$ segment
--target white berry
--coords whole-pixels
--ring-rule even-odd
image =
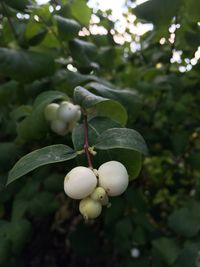
[[[66,102],[62,102],[57,112],[57,115],[59,119],[65,121],[63,122],[69,123],[75,121],[77,119],[79,108],[80,107],[72,104],[73,103],[68,102],[64,101]]]
[[[82,215],[83,215],[86,220],[90,219],[94,219],[98,217],[101,214],[102,208],[101,204],[97,201],[94,200],[89,197],[86,198],[81,200],[79,206],[79,210]]]
[[[55,103],[50,103],[52,104],[47,105],[44,111],[44,115],[46,119],[46,120],[51,121],[55,120],[57,117],[57,111],[59,107],[59,105]]]
[[[140,256],[140,252],[138,248],[132,248],[131,251],[131,256],[134,258],[138,258]]]
[[[97,184],[97,179],[95,175],[92,170],[86,167],[81,166],[77,167],[76,167],[69,172],[65,177],[64,184],[64,190],[66,194],[70,197],[74,199],[82,199],[90,195],[94,190]]]
[[[98,170],[99,181],[99,185],[104,188],[108,195],[111,196],[117,196],[122,194],[126,189],[128,185],[128,174],[126,169],[124,165],[117,161],[110,161],[101,165]]]
[[[66,123],[60,120],[56,119],[57,120],[53,120],[51,123],[51,127],[52,131],[58,134],[58,135],[62,135],[62,136],[66,135],[68,131]]]
[[[77,111],[75,119],[74,119],[76,122],[80,120],[81,116],[81,111],[79,106],[77,105],[76,104]]]

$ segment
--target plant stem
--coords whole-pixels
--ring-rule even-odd
[[[89,167],[93,169],[92,158],[92,156],[89,150],[89,146],[88,133],[88,126],[87,113],[86,111],[82,109],[83,117],[84,133],[84,150],[86,154]]]
[[[3,1],[2,0],[1,5],[6,17],[7,17],[8,23],[15,39],[18,41],[18,36],[15,30],[14,24],[13,23],[10,17],[9,16],[8,11],[7,13],[7,9]]]

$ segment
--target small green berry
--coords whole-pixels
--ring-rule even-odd
[[[51,121],[56,120],[57,116],[57,111],[59,107],[59,105],[55,103],[50,103],[52,104],[47,105],[44,111],[44,115],[46,120],[49,121]]]
[[[80,212],[86,220],[93,219],[97,218],[101,213],[102,209],[102,204],[101,206],[100,202],[94,200],[89,197],[86,198],[81,200],[79,206],[79,210]]]
[[[106,193],[105,189],[101,187],[97,187],[90,196],[93,200],[99,201],[104,199],[106,195]]]

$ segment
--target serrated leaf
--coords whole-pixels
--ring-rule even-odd
[[[55,67],[53,58],[50,56],[43,53],[36,52],[23,50],[19,50],[6,48],[0,48],[0,74],[6,76],[10,77],[15,80],[22,82],[30,82],[34,80],[39,79],[46,76],[51,76],[54,72],[54,67]]]
[[[104,132],[99,136],[95,145],[95,148],[102,150],[112,149],[117,148],[128,149],[133,150],[139,152],[143,154],[147,154],[148,150],[145,142],[142,136],[136,131],[132,129],[124,128],[114,128],[107,130]]]
[[[26,155],[19,160],[14,166],[9,173],[7,184],[9,184],[20,177],[37,168],[44,165],[53,163],[60,162],[72,159],[76,157],[76,152],[72,149],[66,145],[58,144],[59,145],[54,145],[45,147],[34,151]]]

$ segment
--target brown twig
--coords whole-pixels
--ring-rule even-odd
[[[89,146],[88,133],[88,125],[87,114],[85,110],[82,110],[83,116],[84,133],[84,149],[86,154],[89,167],[93,169],[92,158],[92,156],[89,150]]]

